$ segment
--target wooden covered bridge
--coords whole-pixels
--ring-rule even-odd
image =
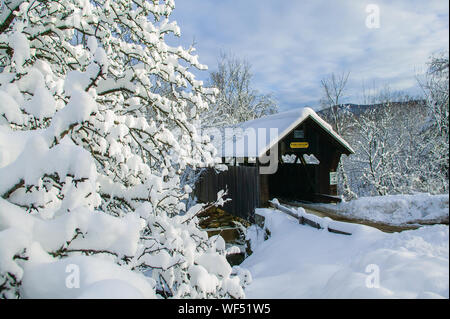
[[[228,197],[232,199],[224,205],[223,209],[229,213],[247,220],[253,220],[254,210],[258,207],[265,207],[270,199],[277,198],[289,200],[313,202],[328,202],[339,201],[337,194],[337,179],[336,172],[340,158],[342,154],[350,155],[354,152],[347,142],[334,132],[331,126],[318,116],[311,108],[307,107],[286,112],[272,115],[239,124],[232,128],[227,128],[213,134],[213,141],[227,169],[222,171],[211,168],[205,170],[196,184],[194,194],[200,202],[210,202],[216,200],[217,192],[222,189],[228,189]]]

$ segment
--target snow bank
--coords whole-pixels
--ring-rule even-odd
[[[392,195],[369,197],[364,197],[348,202],[341,203],[337,205],[321,204],[321,206],[327,207],[332,209],[336,209],[339,214],[354,218],[359,218],[378,222],[382,222],[394,225],[399,225],[407,223],[415,223],[423,221],[435,221],[448,220],[449,212],[449,194],[434,195],[422,193],[411,195]]]
[[[265,217],[265,225],[270,231],[270,238],[264,242],[264,231],[254,226],[249,230],[254,253],[245,260],[242,266],[250,270],[254,281],[245,290],[247,298],[449,298],[449,227],[444,225],[425,226],[416,230],[388,234],[364,225],[353,225],[352,236],[345,236],[301,225],[294,218],[272,209],[260,209],[256,212]]]

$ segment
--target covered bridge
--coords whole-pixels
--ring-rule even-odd
[[[280,113],[241,123],[233,127],[211,132],[212,142],[216,147],[227,169],[221,172],[210,167],[204,171],[195,186],[195,194],[200,202],[211,202],[216,200],[217,192],[222,189],[227,189],[230,201],[226,203],[223,209],[232,214],[248,220],[252,220],[255,207],[265,207],[269,199],[276,198],[291,200],[313,202],[328,202],[339,201],[337,194],[337,179],[336,172],[339,161],[342,154],[351,155],[354,151],[345,140],[333,131],[332,127],[317,115],[311,108],[306,107],[286,112]]]

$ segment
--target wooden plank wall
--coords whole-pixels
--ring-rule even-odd
[[[228,170],[218,173],[212,168],[206,169],[197,182],[194,192],[195,195],[200,202],[214,202],[217,198],[217,192],[225,188],[229,189],[226,198],[232,198],[232,201],[227,202],[223,208],[227,212],[253,222],[255,208],[259,206],[259,191],[260,189],[258,175],[258,168],[255,166],[228,166]]]

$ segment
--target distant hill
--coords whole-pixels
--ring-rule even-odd
[[[383,103],[373,104],[358,104],[349,103],[345,104],[341,104],[333,107],[334,108],[338,108],[338,112],[345,111],[343,110],[350,112],[355,115],[358,116],[370,109],[376,108],[380,107],[384,105]],[[426,105],[424,100],[412,100],[414,101],[398,102],[391,102],[391,105],[399,107],[407,107],[412,109],[416,109],[418,107]],[[316,112],[320,117],[328,118],[331,114],[331,107],[329,107]]]

